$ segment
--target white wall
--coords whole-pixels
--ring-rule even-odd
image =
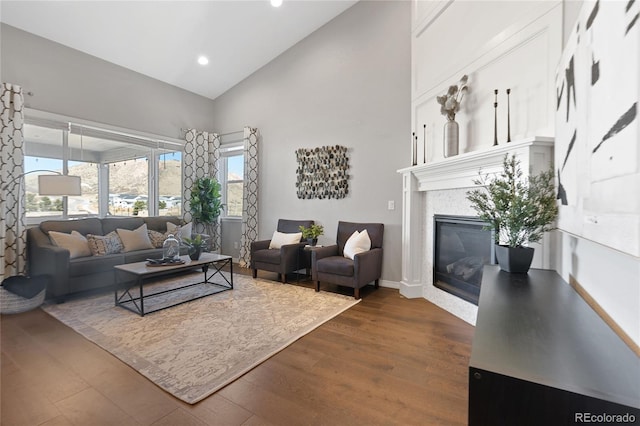
[[[0,68],[3,82],[21,85],[25,92],[32,92],[34,96],[25,96],[25,106],[34,109],[178,139],[183,138],[180,129],[189,127],[212,131],[212,100],[159,81],[62,45],[4,24],[0,24]]]
[[[494,90],[498,89],[497,130],[498,144],[507,143],[507,100],[506,89],[510,89],[510,133],[512,141],[535,136],[553,136],[555,105],[555,70],[561,49],[562,8],[559,1],[480,1],[476,2],[464,1],[440,2],[414,1],[412,39],[412,128],[419,135],[418,152],[419,164],[423,163],[423,131],[426,123],[426,163],[443,160],[443,129],[446,119],[441,113],[436,97],[445,94],[449,86],[457,83],[464,74],[469,75],[468,92],[463,99],[456,120],[460,126],[460,154],[490,147],[494,144]]]
[[[401,178],[395,170],[408,165],[407,142],[410,138],[410,2],[363,2],[358,3],[214,101],[214,120],[216,130],[222,132],[238,130],[247,125],[257,127],[262,135],[259,153],[259,238],[270,238],[279,218],[298,219],[312,219],[325,226],[325,235],[319,238],[319,243],[325,245],[335,242],[338,221],[381,222],[385,224],[384,244],[383,285],[393,285],[400,280],[401,248]],[[301,200],[296,197],[296,149],[317,147],[326,145],[342,145],[347,147],[350,165],[349,194],[345,199]],[[386,209],[390,200],[395,202],[395,211]]]

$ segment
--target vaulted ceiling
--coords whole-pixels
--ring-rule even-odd
[[[13,26],[186,90],[214,99],[247,77],[357,2],[357,0],[287,0],[278,8],[272,7],[268,0],[252,1],[232,0],[220,1],[20,1],[2,0],[0,4],[0,21]],[[207,65],[199,65],[197,60],[202,54],[210,60]]]

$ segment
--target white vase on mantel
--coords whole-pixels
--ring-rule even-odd
[[[459,136],[459,127],[458,123],[454,120],[448,120],[444,126],[443,141],[444,145],[443,150],[445,159],[446,158],[457,155],[458,154]]]

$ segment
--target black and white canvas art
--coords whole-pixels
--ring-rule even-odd
[[[557,98],[555,163],[560,209],[558,224],[560,229],[636,256],[640,256],[640,129],[638,115],[638,104],[640,89],[640,25],[638,21],[640,2],[634,0],[622,1],[586,1],[565,48],[556,75],[556,94]]]

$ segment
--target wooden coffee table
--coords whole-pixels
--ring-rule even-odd
[[[119,265],[115,265],[116,280],[114,292],[115,305],[139,314],[140,316],[185,303],[225,291],[233,289],[232,256],[209,253],[202,253],[199,260],[192,260],[187,256],[180,256],[184,263],[175,265],[149,266],[146,261]],[[204,281],[173,287],[160,291],[144,294],[144,284],[151,279],[165,276],[179,272],[194,269],[194,267],[201,267],[204,277]],[[212,289],[204,294],[181,299],[173,303],[164,303],[161,307],[145,310],[145,300],[165,294],[178,291],[203,284],[210,285]],[[229,264],[230,280],[222,272],[222,268]],[[210,281],[216,274],[223,278],[223,282],[216,282]],[[130,293],[136,286],[139,290],[137,295]],[[126,277],[122,281],[118,277]],[[214,272],[209,273],[210,267]]]

